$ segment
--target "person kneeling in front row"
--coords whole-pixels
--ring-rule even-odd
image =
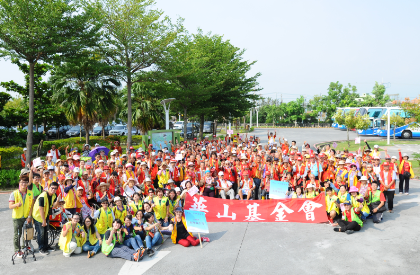
[[[185,247],[187,247],[191,245],[193,246],[197,246],[200,242],[200,240],[194,237],[191,233],[187,231],[186,221],[184,217],[183,216],[183,212],[182,208],[179,207],[175,209],[175,217],[171,219],[171,224],[173,224],[173,228],[171,238],[173,243],[176,244],[176,243],[180,244]],[[205,237],[201,237],[202,241],[210,242],[209,238]]]
[[[84,230],[79,223],[80,219],[80,215],[77,213],[72,216],[71,221],[66,223],[63,227],[62,232],[60,235],[59,241],[58,243],[61,250],[63,250],[63,255],[66,257],[70,257],[72,253],[76,254],[80,254],[82,251],[82,247],[86,241],[86,235]]]

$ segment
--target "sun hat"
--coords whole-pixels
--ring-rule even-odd
[[[359,191],[357,187],[355,186],[351,186],[349,192],[350,193],[354,192],[358,192]]]

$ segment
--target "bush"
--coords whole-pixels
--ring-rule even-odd
[[[27,139],[27,131],[25,130],[20,130],[17,132],[11,129],[0,129],[0,138],[2,146],[12,146],[25,147]],[[33,143],[39,143],[43,138],[45,141],[45,136],[43,133],[35,132],[33,134]]]
[[[18,186],[19,182],[19,180],[20,170],[11,169],[9,170],[2,170],[4,169],[0,170],[0,186],[1,188],[14,187]]]

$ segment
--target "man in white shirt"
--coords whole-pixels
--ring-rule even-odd
[[[232,188],[232,183],[229,181],[223,179],[224,174],[223,171],[220,171],[218,175],[219,175],[217,182],[218,182],[217,187],[220,191],[220,197],[221,195],[222,199],[226,199],[226,195],[229,195],[230,199],[233,200],[235,195],[235,193],[233,189]]]
[[[61,155],[58,149],[56,149],[56,145],[54,143],[51,148],[47,153],[47,154],[51,154],[52,156],[52,160],[55,164],[58,158],[59,159]]]

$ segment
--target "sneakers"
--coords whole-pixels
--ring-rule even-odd
[[[389,213],[393,213],[393,210],[389,210]]]
[[[49,254],[48,250],[44,249],[40,250],[39,249],[39,253],[43,255],[48,255]]]
[[[95,252],[93,251],[88,251],[87,256],[87,258],[93,257],[95,254]]]
[[[409,195],[408,191],[407,193],[406,191],[405,195]]]
[[[153,256],[154,254],[154,250],[152,249],[147,249],[147,253],[149,257]]]
[[[23,254],[23,252],[21,251],[19,251],[15,253],[17,258],[22,258]]]
[[[202,242],[210,242],[210,239],[207,237],[203,237],[201,238]]]
[[[139,261],[143,259],[145,252],[146,251],[144,247],[141,247],[139,251],[140,252],[139,255]]]
[[[138,250],[134,255],[133,253],[134,257],[133,256],[134,260],[134,261],[138,262],[139,260],[140,250]]]
[[[354,232],[354,230],[347,230],[346,233],[349,234],[353,234]]]
[[[334,228],[335,233],[336,232],[340,232],[340,228]]]

